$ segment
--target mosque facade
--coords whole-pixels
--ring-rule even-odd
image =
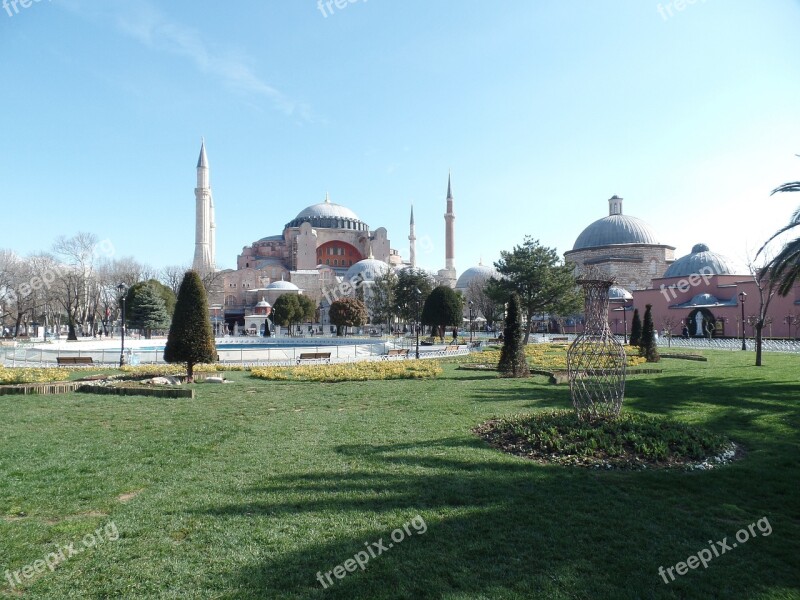
[[[214,273],[210,299],[215,327],[219,328],[224,321],[229,331],[235,326],[245,327],[252,317],[258,319],[284,292],[309,295],[323,311],[338,288],[354,276],[368,284],[377,276],[390,270],[416,266],[416,239],[413,207],[411,207],[408,260],[404,260],[399,251],[392,248],[387,227],[373,228],[348,207],[332,201],[327,193],[323,201],[306,207],[285,224],[281,233],[264,237],[244,247],[236,260],[236,268],[216,271],[214,206],[210,180],[210,168],[205,145],[203,141],[197,166],[195,254],[192,267],[203,275]],[[451,181],[449,175],[445,203],[445,267],[434,276],[437,282],[455,287],[457,280],[455,261],[455,216]]]

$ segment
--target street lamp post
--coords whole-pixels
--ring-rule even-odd
[[[417,299],[416,308],[417,308],[416,313],[415,334],[416,332],[416,349],[415,356],[418,360],[420,356],[419,349],[419,333],[421,322],[420,324],[421,318],[420,314],[421,306],[421,299],[422,293],[420,289],[416,287],[415,291]]]
[[[125,325],[126,287],[124,283],[120,283],[117,287],[121,297],[121,351],[119,365],[122,368],[125,364]]]
[[[627,321],[626,316],[627,308],[625,304],[623,302],[622,311],[623,315],[624,333],[624,343],[627,347],[628,342],[627,331]]]
[[[470,300],[468,304],[469,306],[469,317],[470,339],[470,343],[474,342],[473,341],[473,321],[474,317],[473,308],[473,301]]]
[[[741,308],[741,322],[742,330],[741,334],[742,336],[742,350],[745,351],[747,350],[746,344],[745,329],[745,320],[744,305],[746,300],[747,294],[743,291],[738,294],[740,302]]]

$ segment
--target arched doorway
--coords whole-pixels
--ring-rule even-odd
[[[695,308],[689,315],[686,321],[690,337],[702,337],[711,338],[716,329],[716,318],[711,311],[706,308]]]

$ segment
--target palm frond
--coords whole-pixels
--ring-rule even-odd
[[[800,191],[800,181],[796,182],[790,182],[782,185],[774,189],[771,193],[772,196],[777,193],[786,192],[795,192]]]
[[[800,221],[795,221],[794,215],[789,224],[786,225],[780,229],[769,238],[756,253],[755,258],[759,256],[771,242],[784,233],[800,225]],[[800,207],[796,213],[800,213]]]
[[[768,263],[765,268],[770,273],[770,277],[779,280],[779,284],[778,293],[782,296],[788,295],[795,283],[800,277],[800,238],[796,238],[785,245],[781,252]]]

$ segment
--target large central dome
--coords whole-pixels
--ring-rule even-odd
[[[327,195],[325,201],[310,206],[301,211],[292,221],[287,224],[287,227],[299,227],[302,223],[307,222],[314,227],[359,230],[368,230],[368,226],[360,220],[358,216],[350,209],[342,205],[330,202]]]
[[[609,201],[611,214],[594,222],[584,229],[576,240],[572,250],[576,250],[611,245],[641,244],[648,245],[660,245],[658,238],[650,225],[638,218],[622,214],[622,199],[615,195]]]

